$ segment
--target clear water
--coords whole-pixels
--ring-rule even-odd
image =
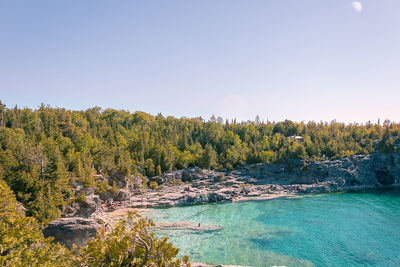
[[[208,233],[190,233],[174,230],[155,233],[160,236],[169,236],[172,242],[181,249],[180,254],[190,256],[192,261],[214,264],[224,264],[258,266],[271,266],[275,265],[294,266],[400,266],[400,191],[388,191],[353,193],[345,193],[305,196],[300,198],[221,204],[214,204],[153,210],[151,217],[156,221],[188,221],[197,223],[222,225],[224,228],[220,231]]]

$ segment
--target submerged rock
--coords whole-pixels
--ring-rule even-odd
[[[153,229],[164,230],[178,230],[182,231],[201,232],[212,232],[217,231],[223,229],[223,226],[219,225],[207,224],[200,224],[202,223],[196,224],[197,223],[182,221],[184,222],[164,222],[156,223],[155,227],[153,227]]]

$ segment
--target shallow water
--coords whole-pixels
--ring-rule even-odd
[[[400,192],[392,190],[351,193],[343,193],[305,196],[300,198],[286,199],[192,206],[154,210],[150,216],[156,221],[187,221],[205,224],[217,224],[225,227],[220,231],[205,233],[190,233],[183,231],[161,231],[155,233],[159,236],[169,236],[174,244],[181,249],[180,255],[189,255],[192,261],[214,264],[229,264],[259,266],[281,265],[290,266],[400,266]]]

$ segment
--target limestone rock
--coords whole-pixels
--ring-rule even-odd
[[[86,200],[74,203],[65,207],[63,214],[64,217],[78,217],[89,218],[93,216],[94,214],[102,211],[101,199],[96,195],[88,195],[90,196],[86,196]]]
[[[63,218],[56,220],[52,222],[45,228],[43,232],[46,237],[52,236],[54,237],[54,241],[65,245],[69,248],[71,248],[73,244],[81,245],[85,245],[88,241],[96,235],[97,231],[101,226],[97,223],[95,219],[81,218],[77,217],[75,218]]]
[[[130,196],[130,191],[127,189],[119,189],[117,193],[115,198],[114,199],[114,200],[119,201],[125,201],[129,200]]]

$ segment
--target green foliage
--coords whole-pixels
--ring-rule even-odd
[[[377,149],[382,153],[392,153],[396,151],[395,140],[395,138],[391,137],[388,132],[385,132],[385,133],[382,138],[377,145]]]
[[[222,119],[213,117],[208,121],[198,118],[176,118],[159,115],[155,116],[141,112],[130,113],[122,110],[92,108],[85,111],[74,111],[42,105],[36,110],[15,108],[8,108],[1,103],[2,120],[0,124],[0,175],[14,191],[18,200],[27,207],[29,215],[33,215],[43,222],[56,217],[64,205],[74,199],[70,190],[71,181],[83,182],[86,187],[96,187],[96,192],[104,192],[107,188],[106,183],[95,181],[93,174],[100,173],[107,176],[116,173],[128,175],[160,176],[163,172],[197,166],[208,169],[231,170],[245,164],[280,162],[290,159],[321,160],[323,155],[333,159],[374,152],[374,143],[380,152],[390,153],[395,151],[400,134],[400,124],[385,122],[384,126],[368,123],[363,125],[357,124],[301,122],[297,123],[287,120],[283,122],[228,122],[224,123]],[[302,136],[301,140],[294,139],[293,136]]]
[[[109,186],[108,182],[104,179],[100,179],[96,181],[95,190],[96,194],[102,194],[106,192],[109,188]]]
[[[301,171],[305,171],[308,170],[308,167],[306,162],[303,162],[302,167],[300,169]]]
[[[80,190],[75,198],[75,201],[78,202],[85,202],[87,199],[85,193],[84,189],[83,191],[82,189],[81,192]]]
[[[169,243],[167,238],[163,238],[159,239],[155,238],[153,233],[149,233],[147,228],[155,225],[150,219],[141,217],[134,213],[130,213],[126,219],[121,220],[113,230],[107,233],[102,229],[94,239],[90,241],[82,250],[80,254],[80,258],[82,266],[173,266],[177,267],[184,266],[190,266],[188,256],[181,259],[176,258],[179,250]]]
[[[147,176],[154,176],[156,175],[155,171],[155,167],[152,159],[147,159],[145,163],[145,172]]]
[[[156,239],[153,234],[148,232],[147,228],[154,225],[150,219],[141,217],[133,213],[129,214],[127,218],[120,221],[114,229],[106,233],[103,229],[84,247],[74,247],[70,250],[59,244],[51,244],[52,238],[44,238],[39,224],[34,218],[25,216],[22,206],[18,204],[11,190],[4,181],[0,179],[0,266],[80,266],[84,267],[95,266],[173,266],[177,267],[190,266],[189,257],[176,258],[179,250],[169,243],[167,238]]]
[[[51,243],[52,238],[45,238],[40,229],[40,225],[34,218],[25,216],[22,206],[18,204],[12,192],[4,181],[0,179],[0,266],[71,266],[73,258],[69,250],[60,245]]]
[[[45,224],[49,223],[51,221],[57,219],[61,215],[60,206],[62,207],[62,199],[60,194],[54,193],[50,184],[45,185],[47,186],[41,188],[37,194],[36,199],[32,202],[28,204],[30,204],[29,208],[30,214],[36,218],[40,218],[38,219]]]
[[[206,144],[204,151],[202,153],[201,158],[199,164],[202,168],[214,168],[217,164],[217,155],[215,151],[210,144]]]
[[[159,186],[157,182],[155,181],[151,181],[149,185],[149,188],[153,190],[156,190],[158,187]]]
[[[274,159],[274,152],[272,151],[261,151],[259,156],[262,163],[269,163],[273,161]]]
[[[84,177],[84,186],[87,188],[91,187],[95,187],[96,185],[95,181],[94,181],[93,177],[89,176],[85,176],[87,177]]]
[[[232,171],[233,169],[233,168],[232,164],[228,162],[228,163],[225,164],[226,170],[228,171]]]
[[[219,178],[217,178],[219,182],[224,182],[226,179],[224,174],[222,173],[217,177]]]
[[[113,184],[111,190],[112,193],[115,194],[117,193],[119,188],[118,187],[115,180],[114,182],[113,180]]]
[[[171,186],[182,185],[183,183],[184,182],[180,179],[174,178],[170,178],[166,180],[166,184],[167,186]]]
[[[157,176],[161,176],[162,172],[161,170],[161,166],[159,164],[156,169],[155,175]]]
[[[148,181],[149,180],[145,177],[143,177],[142,180],[142,186],[143,190],[146,190]]]

